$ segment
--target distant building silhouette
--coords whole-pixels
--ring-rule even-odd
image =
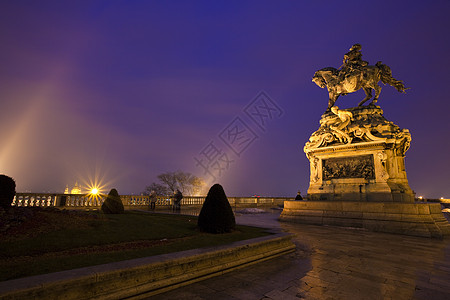
[[[78,182],[76,182],[74,187],[71,189],[70,194],[81,194],[81,188],[78,184]],[[69,188],[67,184],[64,192],[64,194],[69,194]]]

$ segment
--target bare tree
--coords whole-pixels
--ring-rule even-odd
[[[158,179],[163,183],[173,192],[177,189],[177,182],[176,173],[174,172],[166,172],[168,173],[163,173],[157,176]]]
[[[176,171],[174,175],[178,186],[178,188],[181,192],[186,194],[188,195],[192,195],[192,193],[190,185],[190,179],[195,176],[189,173],[185,173],[180,171]]]
[[[177,171],[175,172],[169,172],[163,173],[157,176],[157,177],[161,182],[164,187],[173,192],[175,192],[178,188],[184,195],[192,195],[201,193],[202,188],[205,184],[202,179],[188,172]]]
[[[171,194],[171,190],[166,186],[162,184],[158,183],[152,183],[152,184],[146,187],[143,193],[145,195],[150,195],[151,191],[155,191],[156,195],[161,196],[166,196],[170,194]]]

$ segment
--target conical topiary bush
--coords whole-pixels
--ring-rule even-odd
[[[124,207],[119,195],[116,189],[112,189],[109,193],[107,197],[101,207],[101,210],[106,214],[120,214],[124,213]]]
[[[12,202],[13,202],[16,191],[15,192],[16,185],[14,179],[6,175],[1,174],[0,177],[0,207],[2,207],[5,209],[9,209],[11,206]]]
[[[233,231],[235,227],[235,217],[231,207],[224,191],[223,187],[219,184],[214,184],[210,189],[205,200],[198,218],[198,226],[201,231],[212,233],[224,233]]]

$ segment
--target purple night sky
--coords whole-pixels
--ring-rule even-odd
[[[379,1],[375,2],[298,1],[22,1],[0,1],[0,172],[16,179],[18,192],[63,192],[66,185],[72,186],[76,181],[101,180],[107,189],[115,187],[122,194],[138,194],[162,172],[181,170],[209,179],[193,158],[205,159],[215,146],[228,161],[218,181],[229,196],[248,196],[256,193],[265,196],[294,196],[299,188],[305,195],[309,182],[309,163],[302,149],[312,132],[318,129],[320,116],[326,110],[328,93],[311,82],[314,71],[329,66],[340,67],[343,56],[354,43],[362,44],[363,59],[372,64],[381,61],[391,67],[394,77],[412,89],[401,95],[393,87],[383,86],[379,102],[387,119],[412,133],[411,149],[406,153],[406,165],[410,187],[419,195],[427,197],[450,197],[449,81],[450,77],[450,1]],[[262,90],[283,111],[259,127],[245,113],[245,109]],[[253,135],[242,138],[237,155],[221,140],[237,119],[249,128]],[[365,96],[362,91],[339,98],[336,104],[342,108],[354,107]]]

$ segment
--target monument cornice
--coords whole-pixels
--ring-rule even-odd
[[[369,149],[373,150],[378,149],[384,149],[389,148],[389,145],[392,145],[392,148],[396,143],[396,139],[385,139],[384,141],[380,141],[366,142],[350,144],[331,146],[309,149],[304,148],[304,152],[308,155],[320,153],[332,153],[348,151],[354,150],[365,149]]]

